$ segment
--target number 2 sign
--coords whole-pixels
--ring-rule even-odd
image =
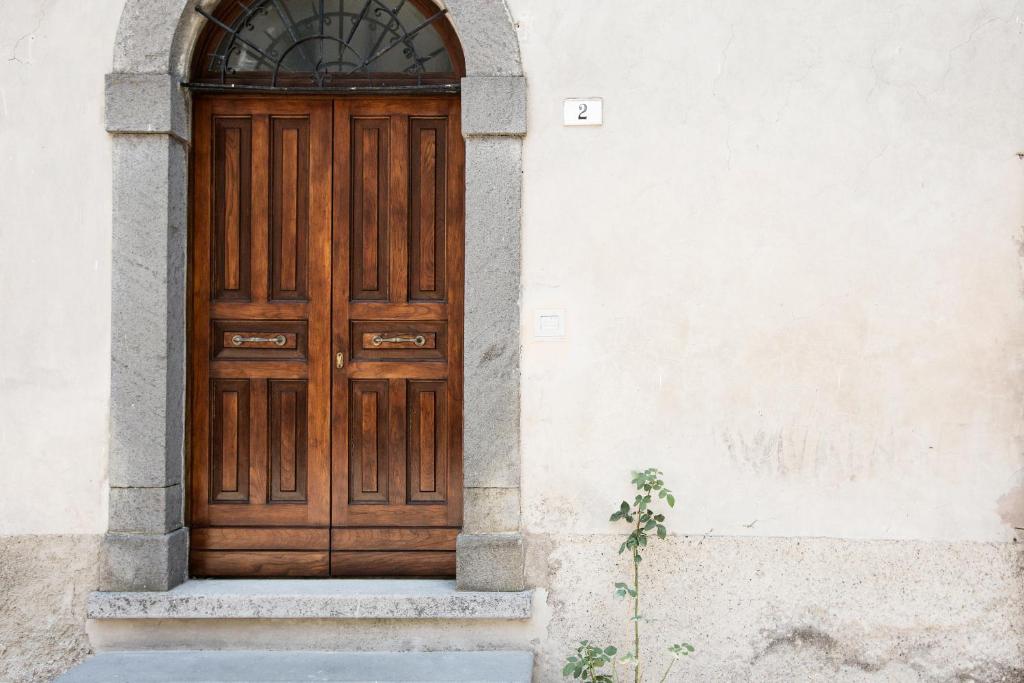
[[[603,100],[599,98],[589,99],[566,99],[563,108],[563,121],[565,126],[597,126],[603,124]]]

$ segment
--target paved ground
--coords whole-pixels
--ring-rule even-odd
[[[217,651],[101,652],[56,680],[60,683],[104,682],[161,683],[293,682],[304,681],[382,682],[523,683],[531,681],[533,654],[525,652],[344,653],[317,652]]]

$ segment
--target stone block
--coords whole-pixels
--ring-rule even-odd
[[[463,532],[472,534],[487,533],[514,533],[520,531],[520,490],[516,488],[468,488],[464,489],[464,519]]]
[[[189,140],[189,125],[186,93],[179,84],[177,79],[169,74],[145,74],[111,73],[106,75],[105,112],[106,129],[112,133],[151,134],[168,134],[183,140]]]
[[[525,556],[522,536],[517,533],[489,534],[463,534],[457,537],[457,586],[459,590],[476,591],[521,591],[525,589]]]
[[[522,136],[526,134],[527,126],[526,95],[526,79],[519,76],[489,77],[485,76],[470,76],[462,79],[462,131],[464,136]]]
[[[522,178],[521,139],[512,137],[488,137],[467,139],[466,250],[466,287],[465,338],[474,342],[465,349],[465,487],[518,487],[520,475],[519,449],[520,387],[520,283]]]
[[[518,41],[513,20],[504,0],[446,0],[445,5],[449,11],[449,16],[461,42],[466,61],[467,75],[515,76],[523,74]]]
[[[114,138],[114,194],[113,198],[111,428],[110,479],[112,487],[164,487],[181,482],[184,428],[185,330],[185,287],[184,272],[187,206],[184,185],[188,165],[181,145],[167,136],[119,135]]]
[[[182,528],[167,534],[136,534],[109,532],[104,538],[101,556],[100,589],[110,591],[165,591],[185,581],[187,577],[187,529]]]
[[[110,488],[109,509],[109,530],[115,532],[144,533],[167,533],[183,526],[182,488],[179,483],[172,486],[157,488]]]

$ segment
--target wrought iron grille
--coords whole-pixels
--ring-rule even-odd
[[[219,39],[204,44],[210,49],[204,71],[192,86],[220,86],[280,90],[303,89],[342,89],[371,85],[401,88],[412,86],[456,87],[458,81],[453,59],[439,30],[446,9],[425,16],[410,0],[252,0],[248,3],[236,0],[238,5],[212,13],[196,8],[221,35]]]

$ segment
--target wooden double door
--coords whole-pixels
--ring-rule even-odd
[[[196,576],[453,576],[456,535],[462,518],[463,154],[458,97],[371,98],[204,96],[195,101],[190,268],[189,486],[190,566]]]

